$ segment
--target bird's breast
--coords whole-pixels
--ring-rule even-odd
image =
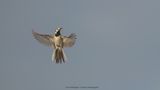
[[[63,38],[62,40],[61,36],[57,36],[57,38],[55,35],[54,39],[55,43],[54,41],[56,47],[63,47]]]

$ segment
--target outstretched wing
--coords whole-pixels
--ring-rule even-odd
[[[76,34],[73,33],[68,36],[69,37],[64,36],[62,37],[63,39],[63,46],[66,47],[71,47],[75,44],[76,38]]]
[[[54,40],[52,36],[50,35],[40,34],[36,32],[35,33],[32,29],[32,33],[35,39],[39,42],[45,45],[50,46],[54,46]]]

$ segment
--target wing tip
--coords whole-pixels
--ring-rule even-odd
[[[35,35],[36,33],[33,28],[32,30],[32,34]]]

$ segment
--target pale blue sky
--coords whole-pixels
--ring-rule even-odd
[[[160,1],[156,0],[1,0],[0,3],[0,71],[0,90],[73,90],[73,88],[64,88],[70,86],[84,87],[91,86],[99,86],[95,90],[160,90],[160,17],[160,4],[159,6]],[[53,33],[55,28],[61,25],[64,29],[62,34],[67,35],[71,33],[76,33],[78,38],[74,47],[64,49],[68,57],[68,62],[65,64],[55,64],[51,62],[52,49],[38,43],[32,36],[32,28],[34,28],[36,32],[48,34]],[[83,90],[87,90],[87,88],[78,88]]]

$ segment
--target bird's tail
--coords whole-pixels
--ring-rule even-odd
[[[66,58],[63,48],[56,48],[54,51],[53,55],[52,56],[52,61],[56,60],[54,61],[58,64],[59,63],[63,63],[61,62],[65,63]]]

